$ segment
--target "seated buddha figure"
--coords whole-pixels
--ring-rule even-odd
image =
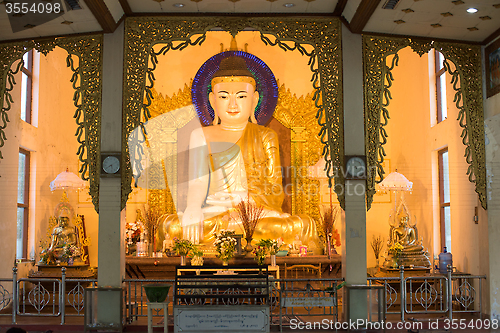
[[[65,251],[65,247],[68,246],[77,245],[77,236],[75,232],[74,228],[69,226],[69,215],[63,212],[58,216],[58,224],[53,230],[51,234],[51,243],[48,249],[48,251],[52,252],[55,258],[59,260],[62,258]]]
[[[163,228],[159,235],[159,245],[165,235],[192,240],[196,243],[211,245],[217,232],[222,229],[231,229],[243,234],[243,227],[236,217],[235,206],[249,197],[250,201],[264,209],[265,215],[257,225],[252,239],[270,238],[274,239],[282,237],[285,243],[291,244],[296,235],[317,254],[321,249],[314,220],[307,216],[291,216],[281,210],[284,197],[278,140],[277,134],[271,129],[257,124],[254,113],[259,101],[259,95],[253,75],[247,68],[244,60],[236,55],[222,59],[219,69],[212,77],[209,101],[215,112],[213,125],[196,129],[191,133],[189,147],[189,178],[186,210],[182,213],[165,216],[162,222]]]
[[[397,218],[399,219],[397,224],[390,226],[388,249],[396,244],[400,244],[402,248],[401,253],[396,258],[399,265],[412,266],[430,267],[430,263],[427,252],[425,250],[421,240],[418,240],[418,232],[416,224],[410,224],[410,219],[408,215],[403,215]],[[388,256],[383,266],[388,267],[393,266],[393,260],[392,262]]]
[[[418,240],[416,226],[409,226],[409,220],[408,216],[401,217],[399,225],[391,228],[391,235],[390,239],[395,243],[400,243],[404,247],[408,247],[416,244]]]

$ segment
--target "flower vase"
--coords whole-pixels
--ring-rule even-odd
[[[392,267],[395,269],[399,268],[398,260],[399,258],[395,256],[396,257],[393,257]]]
[[[375,267],[377,267],[378,269],[379,265],[379,258],[376,258],[376,263]]]
[[[246,238],[246,241],[247,243],[245,247],[245,251],[248,253],[251,253],[253,249],[253,248],[252,244],[251,246],[252,238]]]
[[[228,266],[228,260],[222,260],[222,265],[224,266]]]
[[[147,256],[149,257],[153,257],[153,244],[150,242],[148,242],[147,245]]]
[[[276,266],[276,256],[275,254],[271,254],[270,256],[271,262],[271,266],[274,267]]]
[[[187,260],[186,255],[181,255],[181,266],[186,266],[186,264]]]

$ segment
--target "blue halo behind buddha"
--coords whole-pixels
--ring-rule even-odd
[[[215,55],[207,60],[200,68],[194,78],[191,91],[193,104],[194,104],[200,120],[202,124],[206,126],[211,125],[214,118],[214,111],[210,105],[208,96],[211,91],[211,80],[214,73],[218,71],[221,60],[231,56],[237,56],[243,58],[248,69],[253,75],[256,81],[256,89],[259,93],[259,102],[257,106],[255,114],[257,122],[261,125],[266,125],[270,120],[276,107],[278,98],[278,87],[274,75],[268,66],[259,58],[249,53],[241,51],[227,51]]]

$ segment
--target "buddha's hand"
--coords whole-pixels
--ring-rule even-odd
[[[242,201],[247,201],[248,192],[239,191],[235,191],[231,193],[225,192],[221,192],[213,194],[207,197],[206,203],[210,205],[215,206],[230,208]]]
[[[202,237],[202,235],[200,235],[202,228],[201,228],[204,217],[201,208],[193,208],[187,207],[182,217],[183,239],[188,239],[197,244]]]

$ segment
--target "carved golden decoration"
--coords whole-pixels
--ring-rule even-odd
[[[82,163],[79,172],[83,180],[89,180],[90,186],[89,190],[96,212],[99,212],[99,196],[100,162],[101,120],[102,66],[102,35],[90,35],[90,36],[58,38],[55,43],[69,53],[67,62],[74,73],[71,81],[75,90],[74,100],[74,104],[77,108],[73,117],[76,119],[78,128],[75,134],[80,145],[77,152],[79,159]],[[72,58],[72,54],[78,57],[78,67],[74,67]],[[123,160],[128,160],[127,156],[122,156],[122,164],[127,163]]]
[[[84,250],[86,249],[85,248],[91,245],[91,241],[90,237],[85,237],[84,227],[83,224],[82,217],[78,214],[75,218],[75,224],[77,229],[79,242],[81,253],[80,257],[83,263],[87,262],[88,256],[88,252]]]
[[[323,18],[306,19],[302,18],[282,18],[278,19],[258,17],[129,17],[125,23],[125,56],[124,117],[122,135],[122,156],[128,156],[127,138],[133,129],[141,124],[141,109],[146,120],[152,117],[149,110],[152,100],[152,94],[150,90],[154,83],[153,71],[156,66],[158,54],[200,44],[205,40],[207,30],[217,27],[229,32],[234,36],[246,28],[251,27],[261,32],[261,39],[267,44],[287,50],[296,50],[309,57],[314,92],[313,99],[318,110],[316,117],[320,127],[320,136],[323,147],[322,155],[325,156],[330,182],[334,179],[336,184],[343,184],[344,180],[342,175],[334,175],[334,166],[343,165],[343,117],[341,72],[340,23],[339,19]],[[122,205],[124,205],[131,190],[131,172],[130,165],[128,162],[122,171]],[[164,45],[159,52],[152,51],[153,46],[160,43]],[[301,44],[311,44],[314,49],[309,53]],[[343,195],[339,195],[339,200],[344,207]],[[148,62],[152,66],[148,70]]]
[[[14,76],[15,72],[11,68],[16,61],[21,60],[24,53],[34,48],[45,55],[58,46],[68,51],[68,64],[74,73],[71,81],[75,90],[74,102],[77,109],[74,116],[78,126],[76,136],[80,146],[77,153],[82,164],[80,171],[82,179],[90,181],[90,193],[97,212],[98,210],[98,197],[100,169],[100,139],[101,111],[102,35],[88,35],[90,36],[66,37],[33,41],[29,40],[20,42],[8,43],[0,43],[0,106],[0,149],[4,144],[6,138],[4,130],[9,121],[8,114],[13,100],[10,93],[15,83]],[[72,56],[78,56],[78,67],[74,67]]]
[[[432,48],[432,41],[416,40],[410,40],[409,46],[410,46],[412,50],[421,56],[428,53]]]
[[[458,44],[452,43],[434,42],[434,48],[443,54],[445,58],[454,63],[456,70],[451,72],[449,66],[447,69],[453,77],[453,87],[456,92],[455,99],[456,105],[459,110],[458,120],[460,125],[463,129],[461,135],[462,141],[465,146],[465,156],[466,160],[469,165],[467,172],[470,181],[475,184],[475,190],[478,194],[482,207],[487,209],[486,182],[486,170],[485,139],[484,124],[482,74],[482,69],[481,48],[477,45]]]
[[[291,139],[292,195],[292,215],[303,214],[311,216],[316,222],[319,231],[320,229],[320,212],[319,208],[320,192],[320,184],[319,180],[308,178],[308,167],[316,164],[320,159],[323,145],[318,135],[320,127],[316,119],[316,114],[318,111],[312,96],[308,94],[299,98],[293,94],[278,82],[279,92],[277,106],[273,116],[277,120],[285,127],[291,129]]]
[[[166,179],[177,179],[177,130],[183,127],[196,116],[194,109],[189,113],[176,111],[181,108],[192,104],[191,97],[191,81],[189,85],[185,84],[184,89],[175,94],[171,97],[158,94],[154,88],[151,89],[152,104],[149,107],[149,111],[152,117],[156,117],[160,115],[165,115],[161,118],[162,124],[160,127],[162,130],[161,139],[154,142],[148,142],[148,147],[152,147],[152,151],[160,151],[168,156],[173,157],[162,161],[162,171],[147,175],[152,178],[150,181],[156,184],[150,187],[157,189],[148,191],[148,203],[154,210],[160,214],[171,214],[176,213],[177,201],[177,183],[168,184]],[[157,190],[159,188],[165,188],[165,190]],[[156,147],[153,145],[161,145],[161,147]]]
[[[397,64],[398,59],[397,52],[407,46],[411,46],[413,50],[421,54],[428,51],[431,47],[441,52],[447,60],[453,62],[457,69],[452,72],[448,64],[446,68],[453,77],[453,86],[456,91],[456,101],[459,112],[458,122],[463,129],[461,136],[465,147],[465,156],[469,167],[467,173],[470,181],[474,183],[483,209],[487,207],[486,194],[486,178],[484,128],[482,97],[481,60],[480,46],[462,44],[418,41],[405,38],[387,38],[364,35],[363,40],[363,48],[365,83],[364,89],[365,129],[365,146],[368,166],[376,168],[376,173],[368,173],[367,184],[367,210],[371,207],[375,190],[375,180],[377,176],[383,181],[385,172],[382,166],[385,156],[384,146],[387,141],[387,134],[384,128],[387,124],[390,117],[387,107],[391,98],[390,89],[393,80],[391,71]],[[391,66],[386,66],[386,60],[390,55],[394,55]]]

